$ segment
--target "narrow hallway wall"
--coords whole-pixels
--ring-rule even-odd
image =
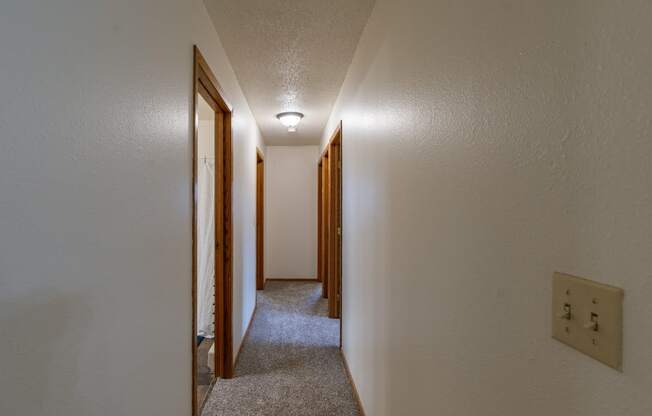
[[[262,146],[260,134],[201,0],[160,0],[154,8],[151,1],[22,1],[4,0],[0,17],[0,50],[3,54],[0,76],[0,325],[0,415],[118,416],[150,414],[176,416],[189,414],[191,401],[191,210],[192,185],[191,110],[193,43],[198,43],[234,108],[234,350],[238,347],[255,303],[255,165],[251,156],[256,145]]]
[[[266,150],[261,134],[224,49],[202,0],[193,0],[193,42],[199,46],[202,53],[214,72],[227,100],[233,106],[233,118],[232,122],[233,136],[232,142],[233,152],[233,209],[233,330],[233,342],[234,360],[254,311],[256,299],[256,229],[256,163],[255,156],[257,147],[264,154]]]
[[[379,416],[403,414],[453,416],[643,415],[652,413],[652,358],[650,354],[652,309],[652,149],[650,115],[652,104],[651,4],[646,1],[484,1],[378,0],[364,33],[322,140],[324,144],[339,120],[343,120],[343,328],[344,351],[368,415]],[[557,269],[625,288],[624,374],[617,372],[550,339],[550,277]]]
[[[319,157],[319,146],[268,146],[265,161],[265,245],[266,249],[265,264],[265,276],[271,278],[316,278],[317,244],[316,237],[317,219],[317,161]]]

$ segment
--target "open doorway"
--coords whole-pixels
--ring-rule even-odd
[[[194,116],[192,121],[194,134],[193,147],[193,236],[192,301],[193,308],[192,337],[192,415],[198,415],[217,377],[230,378],[233,372],[231,311],[232,307],[232,259],[231,190],[231,107],[224,99],[215,77],[196,46],[194,52],[194,75],[193,90]]]
[[[215,165],[215,128],[223,114],[216,112],[200,93],[197,98],[198,116],[195,175],[196,179],[195,213],[196,223],[195,227],[196,245],[196,311],[195,315],[196,329],[196,351],[197,360],[196,369],[197,391],[197,400],[202,403],[215,380],[215,362],[209,358],[214,357],[215,347],[215,253]]]
[[[264,268],[264,197],[264,187],[265,189],[264,180],[264,159],[260,150],[256,148],[256,161],[257,165],[256,174],[256,284],[257,290],[263,290],[265,285]]]
[[[342,225],[342,133],[341,122],[335,130],[318,163],[318,200],[319,204],[318,213],[318,275],[322,282],[322,295],[328,298],[328,314],[330,318],[341,319],[342,315]],[[340,321],[340,346],[342,336],[341,325]]]

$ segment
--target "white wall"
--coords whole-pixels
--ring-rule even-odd
[[[647,1],[486,1],[378,0],[360,43],[323,138],[325,143],[339,119],[343,119],[343,280],[344,350],[368,415],[546,416],[637,415],[652,414],[652,301],[652,125],[649,118],[652,107],[652,4]],[[565,271],[625,288],[624,374],[618,373],[550,338],[550,280],[553,270]]]
[[[201,2],[172,0],[152,1],[11,0],[3,2],[0,18],[0,50],[3,58],[0,74],[0,326],[0,415],[184,415],[190,413],[191,327],[191,134],[192,44],[198,42],[235,109],[234,132],[234,305],[235,325],[234,344],[238,345],[255,301],[254,150],[261,137]]]
[[[319,156],[319,146],[268,146],[265,159],[265,278],[316,278],[317,244],[316,230],[317,226],[317,163]]]

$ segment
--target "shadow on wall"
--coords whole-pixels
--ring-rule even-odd
[[[0,360],[0,415],[44,415],[49,413],[48,408],[56,401],[68,401],[55,405],[59,409],[67,409],[70,414],[91,414],[93,409],[87,407],[84,401],[75,395],[79,381],[79,366],[82,335],[90,325],[91,309],[82,296],[58,293],[57,289],[49,287],[27,292],[24,296],[1,300],[0,310],[0,344],[3,355]],[[1,399],[5,395],[12,395],[11,400]],[[103,355],[100,351],[96,351],[98,359]]]

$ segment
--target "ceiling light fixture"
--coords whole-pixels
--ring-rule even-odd
[[[276,115],[276,118],[280,121],[282,125],[288,128],[288,132],[297,132],[297,126],[304,116],[301,112],[283,112]]]

